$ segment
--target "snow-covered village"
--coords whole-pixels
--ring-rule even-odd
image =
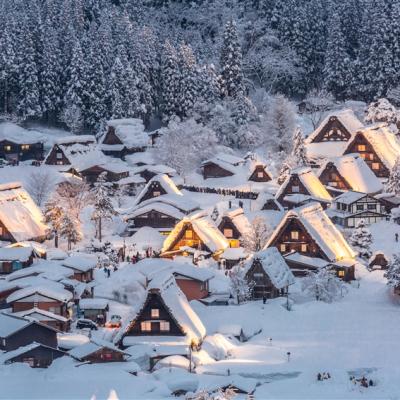
[[[0,400],[128,400],[133,399],[232,400],[400,399],[400,215],[400,0],[0,0]]]

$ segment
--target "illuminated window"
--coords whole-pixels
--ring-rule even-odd
[[[189,229],[188,228],[185,232],[185,239],[192,239],[193,237],[193,231]]]
[[[4,150],[7,151],[11,151],[11,146],[10,145],[6,145],[5,147],[4,145]]]
[[[3,227],[0,227],[0,235],[3,235]]]
[[[366,145],[362,144],[358,145],[357,144],[357,149],[358,151],[362,151],[362,152],[366,151]]]
[[[373,164],[372,162],[372,169],[375,170],[379,170],[380,168],[380,167],[379,163],[374,162]]]
[[[61,152],[57,152],[56,154],[56,158],[58,159],[62,159],[63,155]]]
[[[227,238],[232,238],[233,236],[233,230],[229,228],[225,228],[224,231],[224,236]]]
[[[145,322],[141,322],[141,331],[144,332],[150,332],[151,330],[151,322],[149,321],[143,321]]]
[[[374,154],[370,153],[368,155],[368,159],[371,161],[375,160],[374,159]]]
[[[58,165],[63,165],[63,161],[61,160],[59,160],[55,163]]]
[[[159,191],[154,191],[153,194],[154,197],[157,197],[161,195],[161,192]]]
[[[28,144],[24,145],[21,145],[21,149],[27,151],[25,150],[29,150],[30,146],[31,145],[26,145]]]
[[[335,187],[339,186],[338,185],[338,183],[334,181],[330,181],[329,183],[328,181],[328,186]]]
[[[338,273],[339,278],[340,277],[344,277],[345,275],[345,271],[343,270],[339,270]]]
[[[298,240],[299,238],[299,232],[297,231],[292,231],[291,234],[291,239],[294,240]]]
[[[262,171],[258,171],[257,173],[257,177],[259,178],[263,178],[264,175]]]
[[[159,318],[159,309],[151,309],[151,317],[154,318]]]
[[[281,244],[280,246],[280,250],[281,252],[285,252],[286,250],[286,245],[285,244]]]
[[[301,247],[301,252],[307,252],[308,248],[307,244],[302,244]]]
[[[165,332],[169,332],[170,330],[170,323],[167,321],[161,321],[160,324],[160,331]]]
[[[298,193],[300,189],[299,186],[292,186],[292,192],[294,193]]]
[[[361,158],[365,159],[363,160],[367,159],[367,154],[362,153],[360,154]]]

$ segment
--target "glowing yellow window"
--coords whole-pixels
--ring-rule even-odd
[[[259,178],[263,178],[264,175],[262,171],[258,171],[257,173],[257,177]]]
[[[154,197],[157,197],[161,195],[161,192],[159,191],[154,191],[153,194]]]
[[[31,145],[26,145],[28,144],[24,145],[21,145],[21,149],[27,151],[25,150],[29,150],[30,146]]]
[[[159,318],[159,309],[151,309],[151,317],[154,318]]]
[[[294,240],[298,240],[299,238],[299,232],[297,231],[291,231],[291,239]]]
[[[240,244],[240,241],[236,239],[231,239],[230,238],[229,243],[230,248],[238,248]]]
[[[286,245],[285,244],[281,244],[280,246],[280,250],[281,252],[285,252],[286,250]]]
[[[4,146],[5,151],[11,151],[11,146],[9,145],[5,145],[7,146]]]
[[[302,244],[301,247],[301,252],[307,252],[308,247],[307,244]]]
[[[193,239],[193,231],[189,229],[188,228],[185,232],[185,239]]]
[[[151,322],[149,321],[144,321],[142,322],[141,323],[141,331],[144,332],[151,332]]]
[[[338,277],[342,277],[341,278],[345,276],[345,271],[343,270],[339,270],[338,273]]]
[[[374,162],[373,164],[372,162],[372,169],[375,170],[379,170],[380,168],[380,167],[379,163]]]
[[[360,151],[366,151],[366,145],[362,144],[361,144],[357,146],[357,150]]]
[[[169,332],[170,330],[170,323],[167,321],[161,321],[160,324],[160,331],[165,332]]]
[[[224,228],[224,236],[227,238],[232,238],[233,236],[233,230],[229,228]]]

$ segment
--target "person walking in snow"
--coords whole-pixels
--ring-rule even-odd
[[[395,233],[395,241],[398,242],[399,238],[399,234],[397,233]]]
[[[107,277],[110,278],[111,273],[110,269],[107,269]]]

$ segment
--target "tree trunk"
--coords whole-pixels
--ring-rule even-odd
[[[99,220],[99,224],[98,226],[99,232],[98,232],[99,234],[99,240],[101,243],[102,239],[102,219],[100,216]]]
[[[58,233],[59,232],[55,231],[54,242],[55,248],[58,248]]]

